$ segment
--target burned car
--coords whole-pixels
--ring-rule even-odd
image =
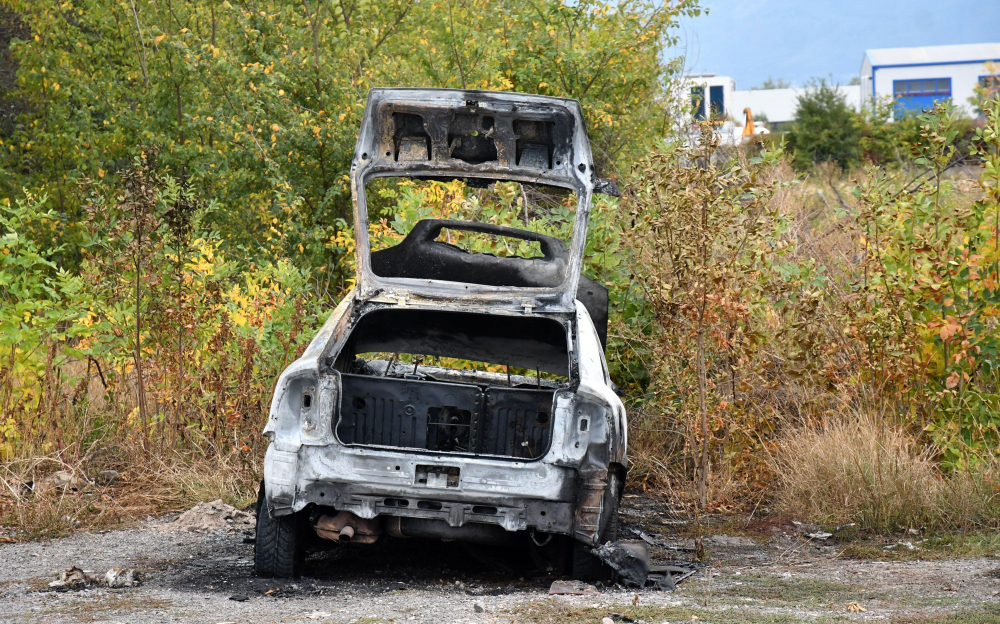
[[[592,198],[603,183],[595,177],[580,105],[575,100],[511,93],[426,89],[375,89],[370,92],[351,170],[357,263],[355,288],[342,300],[300,358],[289,366],[277,381],[264,434],[270,439],[258,504],[255,569],[259,576],[288,577],[299,573],[306,543],[316,539],[369,544],[381,538],[425,538],[499,544],[518,539],[546,561],[572,562],[573,553],[616,538],[618,505],[627,469],[626,413],[609,376],[605,355],[609,294],[602,284],[581,274]],[[441,218],[412,200],[405,233],[382,217],[379,206],[413,191],[415,184],[464,184],[474,192],[509,191],[508,203],[495,204],[490,221],[478,196],[467,201],[467,219]],[[568,241],[545,231],[528,217],[529,192],[567,219]],[[503,221],[503,207],[523,207],[524,229]],[[459,243],[477,237],[490,241],[487,251]]]

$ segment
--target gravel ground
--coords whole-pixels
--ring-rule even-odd
[[[580,622],[679,621],[724,622],[813,622],[867,620],[921,622],[1000,622],[1000,561],[992,559],[896,562],[844,559],[837,544],[810,544],[788,527],[773,527],[762,538],[714,535],[705,540],[709,563],[675,592],[600,587],[601,596],[547,596],[553,578],[534,574],[525,560],[508,552],[471,551],[453,543],[385,539],[372,546],[355,545],[310,556],[304,577],[294,582],[257,579],[252,576],[252,545],[246,532],[218,530],[198,533],[178,529],[173,517],[149,520],[132,529],[82,534],[55,541],[0,545],[0,621],[7,622],[409,622],[419,623]],[[666,548],[654,548],[654,559],[659,562],[689,556],[690,529],[683,520],[673,520],[661,503],[633,497],[622,512],[625,530],[640,528]],[[58,572],[74,565],[101,574],[113,567],[136,567],[146,578],[139,588],[52,591],[48,585]]]

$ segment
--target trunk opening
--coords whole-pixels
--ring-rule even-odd
[[[336,420],[336,434],[342,444],[394,448],[437,453],[492,456],[533,460],[547,453],[551,439],[554,392],[569,385],[569,362],[566,325],[550,318],[382,308],[361,318],[337,361],[342,385],[340,412]]]

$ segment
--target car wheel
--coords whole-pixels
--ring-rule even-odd
[[[258,493],[254,565],[255,574],[260,577],[271,578],[293,578],[299,576],[304,558],[304,535],[302,530],[301,519],[298,514],[276,517],[272,517],[268,509],[263,480]]]

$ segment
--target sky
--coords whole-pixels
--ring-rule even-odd
[[[734,77],[737,90],[758,86],[769,77],[787,80],[800,87],[814,77],[831,78],[844,85],[858,75],[865,49],[1000,42],[1000,0],[702,0],[701,5],[710,9],[708,14],[682,20],[679,45],[687,60],[686,66],[688,73],[713,73]]]

